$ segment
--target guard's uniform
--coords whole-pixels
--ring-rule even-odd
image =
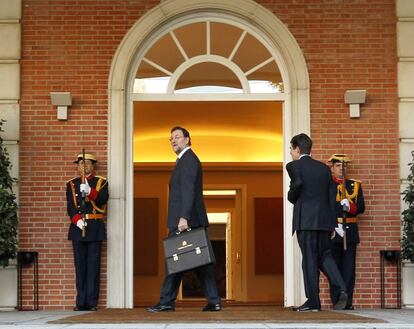
[[[346,179],[346,196],[342,196],[342,180],[335,177],[332,177],[337,187],[336,198],[336,213],[338,220],[338,224],[342,224],[343,220],[343,209],[340,203],[343,198],[349,199],[350,209],[346,214],[346,234],[347,250],[344,250],[343,239],[339,234],[335,234],[335,236],[332,240],[332,255],[341,273],[347,288],[348,299],[347,306],[349,310],[352,306],[352,301],[355,282],[355,266],[357,245],[360,241],[357,215],[363,213],[365,209],[363,193],[360,181],[350,179]],[[333,301],[337,293],[333,287],[331,287],[331,296]]]
[[[106,217],[106,205],[109,196],[108,191],[108,184],[105,178],[91,174],[87,177],[88,183],[91,188],[91,192],[85,199],[84,209],[82,209],[82,198],[80,190],[81,178],[77,177],[67,182],[66,187],[67,209],[71,222],[67,239],[72,240],[76,273],[76,283],[77,293],[76,304],[78,309],[89,309],[97,307],[99,292],[99,282],[101,244],[106,238],[105,226],[104,221]],[[85,218],[87,224],[86,231],[86,235],[83,239],[81,229],[77,227],[77,220]]]

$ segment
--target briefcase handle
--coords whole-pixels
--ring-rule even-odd
[[[186,229],[187,230],[181,231],[177,230],[176,233],[176,235],[178,235],[185,231],[187,231],[187,232],[191,231],[191,228],[190,227]]]

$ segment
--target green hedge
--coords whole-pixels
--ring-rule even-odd
[[[8,266],[10,259],[16,258],[18,249],[17,231],[18,221],[18,216],[16,198],[12,189],[13,185],[17,180],[11,177],[9,171],[11,169],[11,165],[7,151],[3,146],[3,140],[0,133],[0,266]],[[4,120],[0,120],[0,132],[3,132],[2,127]]]

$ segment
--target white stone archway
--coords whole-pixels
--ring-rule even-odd
[[[113,308],[133,308],[133,198],[132,119],[128,89],[128,83],[131,79],[131,72],[135,57],[141,46],[155,31],[159,31],[165,23],[177,17],[203,10],[224,12],[252,23],[264,34],[280,57],[279,66],[288,82],[285,90],[286,98],[284,104],[284,158],[289,160],[289,139],[298,132],[310,133],[309,77],[303,54],[293,36],[282,22],[272,13],[252,0],[240,0],[236,2],[225,0],[167,0],[145,14],[128,32],[121,43],[114,57],[111,69],[109,83],[109,131],[108,154],[108,177],[111,183],[110,198],[108,213],[108,249],[107,306]],[[300,254],[291,236],[291,226],[292,206],[285,201],[285,278],[292,278],[285,281],[285,306],[299,304],[303,296],[300,262]],[[287,176],[284,180],[285,191],[288,184]]]

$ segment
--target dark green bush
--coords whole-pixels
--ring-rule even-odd
[[[403,211],[402,214],[403,229],[401,243],[401,253],[402,259],[405,259],[414,262],[414,230],[413,232],[414,224],[414,151],[411,152],[413,159],[412,163],[409,163],[410,169],[410,173],[407,178],[408,183],[408,187],[402,192],[403,200],[409,207]]]
[[[7,151],[3,146],[3,140],[0,133],[0,266],[8,266],[10,259],[14,259],[17,255],[18,245],[17,235],[18,217],[16,198],[12,189],[13,185],[17,180],[11,177],[9,172],[11,165]],[[2,126],[5,121],[0,119],[0,132],[2,132]]]

